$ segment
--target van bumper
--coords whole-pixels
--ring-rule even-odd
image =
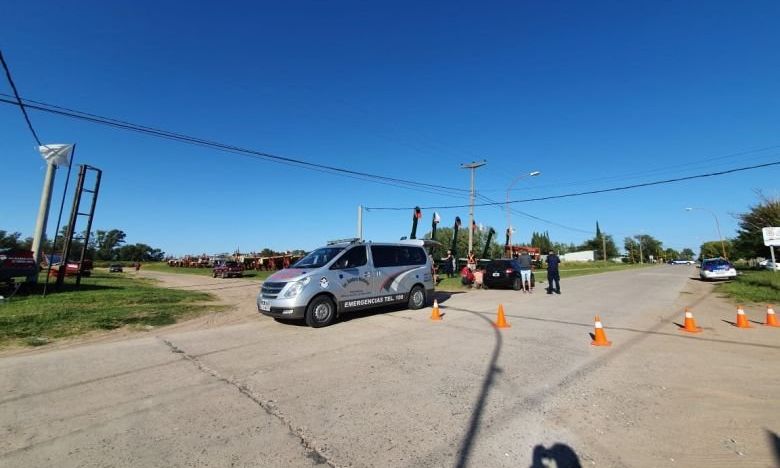
[[[305,316],[306,306],[290,307],[271,307],[269,311],[259,309],[260,308],[258,304],[258,312],[264,315],[276,318],[293,319],[303,319]]]

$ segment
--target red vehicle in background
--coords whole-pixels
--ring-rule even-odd
[[[0,282],[12,283],[15,278],[25,277],[25,282],[32,282],[36,281],[37,271],[32,251],[20,249],[8,249],[0,249]]]
[[[81,277],[90,277],[93,267],[93,261],[86,258],[81,266],[78,261],[68,261],[65,266],[65,276],[76,276],[81,269]],[[49,275],[52,277],[56,277],[60,268],[61,263],[53,263]]]
[[[243,266],[236,261],[222,261],[215,264],[213,268],[212,274],[214,278],[221,277],[219,278],[239,277],[243,277]]]

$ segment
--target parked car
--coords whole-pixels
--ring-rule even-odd
[[[780,271],[780,263],[774,262],[770,260],[765,260],[767,261],[761,262],[761,267],[765,269],[771,270]]]
[[[19,278],[24,277],[26,281],[30,282],[35,281],[37,274],[37,270],[32,251],[20,249],[5,248],[0,250],[0,282],[13,282],[14,278]]]
[[[81,277],[90,277],[93,267],[93,261],[86,258],[81,266],[78,261],[67,261],[65,268],[65,276],[76,276],[81,270]],[[51,269],[50,276],[57,276],[61,263],[53,263]]]
[[[213,268],[212,273],[214,278],[221,277],[219,278],[242,277],[243,275],[243,266],[235,261],[225,261],[217,263]]]
[[[681,264],[692,265],[696,262],[692,261],[694,260],[677,259],[673,260],[672,260],[668,263],[672,264],[677,265]]]
[[[119,272],[123,272],[123,265],[121,264],[111,264],[109,267],[109,271],[110,273]]]
[[[737,273],[735,268],[728,260],[721,258],[714,258],[710,259],[703,259],[700,270],[700,278],[704,280],[725,279],[731,279],[736,277]]]
[[[485,267],[485,271],[483,279],[485,287],[490,288],[511,288],[515,290],[521,290],[522,286],[519,261],[512,259],[500,259],[490,261]],[[534,277],[532,272],[531,286],[533,287],[534,283]]]

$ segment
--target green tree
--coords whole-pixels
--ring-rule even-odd
[[[655,258],[661,256],[663,252],[662,242],[647,234],[642,234],[624,238],[624,247],[627,253],[629,262],[633,263],[648,262],[651,255]]]
[[[604,260],[604,245],[606,243],[607,259],[619,256],[619,252],[612,236],[607,234],[600,233],[600,235],[586,241],[581,245],[576,248],[579,250],[593,250],[596,252],[595,259]],[[603,241],[601,240],[603,235]]]
[[[682,257],[680,253],[676,250],[672,248],[667,248],[664,252],[664,260],[666,261],[670,260],[681,259]]]
[[[704,242],[700,247],[699,261],[706,258],[715,258],[723,256],[723,245],[725,245],[726,251],[727,253],[732,251],[732,244],[730,240],[724,240],[722,245],[720,240],[715,240]]]
[[[684,248],[681,252],[681,258],[688,260],[693,260],[695,256],[695,252],[692,249],[688,248]]]
[[[22,248],[23,241],[20,240],[22,234],[18,232],[9,233],[9,232],[4,230],[0,230],[0,248]]]
[[[767,227],[776,227],[780,226],[780,198],[769,198],[758,192],[759,202],[757,205],[750,207],[750,211],[738,215],[739,225],[737,236],[734,240],[734,253],[732,257],[752,258],[759,257],[770,257],[769,247],[765,246],[763,241],[762,228]]]
[[[143,261],[147,262],[154,261],[162,261],[165,256],[164,252],[159,249],[154,248],[148,245],[140,243],[129,245],[124,245],[118,248],[118,259],[125,261],[136,261],[140,262]]]
[[[117,258],[118,254],[118,248],[125,243],[126,234],[121,230],[117,229],[113,229],[108,231],[101,230],[97,230],[94,237],[95,251],[96,258],[100,260],[113,260]]]
[[[553,248],[553,244],[550,239],[548,232],[540,233],[534,231],[532,234],[530,245],[539,248],[541,252],[547,253]]]

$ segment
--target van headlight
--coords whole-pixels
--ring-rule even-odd
[[[310,281],[310,276],[303,279],[295,282],[290,285],[284,295],[285,298],[293,298],[300,294],[303,289]]]

